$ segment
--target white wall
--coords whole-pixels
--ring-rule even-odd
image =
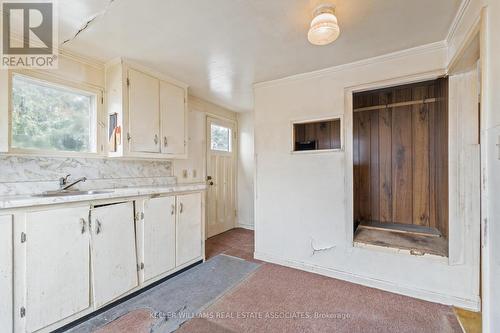
[[[199,98],[193,96],[189,96],[188,103],[189,116],[188,117],[188,158],[183,160],[173,160],[174,177],[176,176],[179,183],[186,183],[205,182],[206,178],[206,119],[207,115],[212,115],[235,121],[237,121],[237,114],[234,112]],[[187,177],[184,176],[186,170]]]
[[[373,83],[382,86],[393,83],[392,79],[409,76],[417,80],[432,76],[447,67],[447,49],[444,43],[436,44],[353,64],[256,85],[255,91],[256,212],[255,221],[257,258],[321,273],[327,275],[433,301],[474,309],[479,309],[479,221],[468,221],[466,237],[452,246],[463,248],[463,258],[452,265],[447,259],[428,256],[418,257],[388,249],[352,247],[352,174],[349,170],[349,162],[352,158],[352,132],[350,104],[353,99],[346,93],[351,87]],[[291,120],[331,116],[344,115],[344,139],[345,151],[319,154],[291,154]],[[330,248],[317,252],[312,249]]]
[[[254,229],[254,142],[254,127],[253,112],[246,112],[244,113],[239,113],[237,118],[238,122],[239,134],[238,167],[238,180],[237,184],[238,202],[238,226],[250,229]]]

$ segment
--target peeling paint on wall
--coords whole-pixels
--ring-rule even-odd
[[[315,239],[311,238],[311,242],[312,254],[310,255],[314,256],[316,253],[320,252],[324,252],[332,250],[337,246],[334,245],[329,246],[325,247],[322,247],[318,248],[314,246],[314,240]]]

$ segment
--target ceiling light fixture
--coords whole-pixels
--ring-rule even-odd
[[[333,42],[338,38],[340,34],[340,30],[337,19],[335,15],[335,6],[330,4],[324,4],[326,5],[321,5],[316,8],[313,14],[314,17],[311,22],[310,28],[308,34],[308,38],[309,42],[315,45],[325,45],[329,44]]]

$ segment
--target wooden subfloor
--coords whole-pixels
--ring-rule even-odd
[[[422,255],[425,254],[431,254],[445,257],[448,256],[448,247],[447,240],[442,237],[437,237],[433,235],[427,235],[397,232],[390,230],[378,229],[358,228],[354,236],[354,242],[359,243],[399,249],[412,251],[416,254]]]
[[[453,307],[454,311],[465,333],[482,333],[482,321],[481,312],[473,312],[459,308]]]

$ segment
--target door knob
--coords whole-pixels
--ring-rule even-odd
[[[167,147],[168,145],[168,141],[166,135],[164,138],[164,146]]]
[[[211,181],[210,180],[209,185],[213,186],[215,184],[213,183],[215,182]]]

